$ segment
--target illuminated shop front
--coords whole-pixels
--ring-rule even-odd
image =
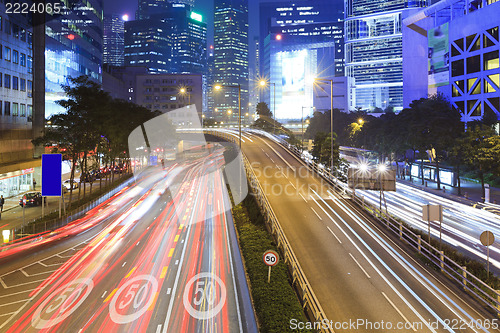
[[[25,169],[0,175],[0,194],[4,196],[5,198],[13,196],[32,190],[34,173],[35,168],[28,168],[30,169]]]

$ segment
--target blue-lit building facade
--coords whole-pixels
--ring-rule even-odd
[[[499,58],[500,44],[499,28],[500,2],[488,0],[484,1],[455,1],[439,2],[404,19],[404,51],[405,82],[405,106],[413,100],[437,93],[442,93],[461,114],[466,129],[467,123],[485,118],[494,121],[500,121],[500,63]],[[417,71],[422,74],[415,77],[409,74]]]
[[[241,89],[241,102],[242,116],[248,112],[249,94],[249,58],[248,21],[248,0],[215,0],[215,9],[214,24],[215,28],[214,35],[213,84],[229,85],[236,86],[240,85]],[[226,121],[234,123],[238,121],[238,89],[232,88],[225,88],[220,91],[214,91],[212,86],[210,90],[212,95],[213,103],[213,110],[210,110],[214,118],[221,121]]]
[[[262,42],[261,49],[260,72],[261,76],[270,82],[275,84],[276,92],[273,85],[261,94],[262,98],[270,107],[277,119],[284,120],[301,119],[303,109],[306,116],[312,114],[318,87],[314,84],[313,79],[317,77],[327,79],[344,76],[344,66],[343,8],[342,4],[336,5],[330,1],[299,1],[292,3],[274,2],[260,4],[261,26],[261,32],[265,37]]]
[[[102,83],[103,33],[103,17],[102,0],[88,0],[75,2],[72,8],[64,7],[62,15],[53,17],[46,22],[45,55],[45,71],[46,75],[45,86],[46,93],[45,112],[46,117],[65,110],[58,106],[55,102],[66,97],[60,85],[69,83],[67,78],[86,75],[99,84]]]
[[[20,14],[6,14],[3,0],[0,4],[0,134],[0,194],[7,198],[32,189],[32,185],[35,169],[39,170],[40,162],[34,159],[34,150],[31,141],[33,137],[33,34],[31,18]]]
[[[402,17],[405,11],[428,6],[428,0],[392,0],[384,1],[362,0],[345,0],[345,58],[346,74],[352,81],[354,85],[355,101],[356,106],[369,112],[379,112],[391,107],[397,112],[403,108],[403,69],[402,30]]]

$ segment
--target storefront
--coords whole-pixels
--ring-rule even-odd
[[[0,194],[4,196],[5,198],[17,195],[24,192],[29,191],[33,189],[33,180],[35,168],[30,168],[29,169],[25,169],[0,175]]]

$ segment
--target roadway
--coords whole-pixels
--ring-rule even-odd
[[[471,206],[430,193],[415,188],[398,182],[396,192],[385,192],[385,197],[389,213],[403,220],[410,225],[427,233],[428,229],[428,224],[422,220],[422,206],[427,204],[443,206],[442,240],[468,256],[487,262],[487,249],[481,244],[479,237],[482,232],[488,230],[494,233],[497,239],[500,235],[500,215],[483,209],[478,209]],[[492,271],[500,276],[500,244],[496,241],[490,248],[490,263]],[[367,201],[379,206],[379,193],[375,191],[357,191],[359,195],[364,196]],[[433,237],[439,239],[439,223],[431,222],[431,233]]]
[[[221,169],[223,162],[222,149],[217,149],[197,159],[171,165],[165,171],[155,167],[137,183],[126,188],[70,225],[36,242],[28,241],[4,248],[0,255],[3,260],[0,270],[0,332],[33,332],[41,330],[49,332],[125,332],[255,332],[256,328],[230,210],[230,204]]]
[[[265,193],[327,317],[338,325],[364,320],[364,324],[336,329],[335,332],[372,332],[376,330],[373,325],[386,325],[379,331],[391,331],[387,325],[392,326],[392,332],[399,325],[406,327],[398,331],[411,332],[415,331],[442,332],[478,332],[497,331],[482,323],[498,323],[496,317],[455,285],[449,283],[439,274],[426,268],[414,259],[414,254],[374,223],[346,199],[332,192],[323,180],[312,173],[296,158],[271,140],[245,132],[243,139],[243,151],[251,163]]]

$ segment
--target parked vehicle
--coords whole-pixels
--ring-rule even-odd
[[[40,192],[29,192],[31,193],[27,193],[19,200],[19,204],[22,208],[23,204],[23,198],[26,197],[26,206],[38,206],[42,204],[42,197]]]
[[[72,189],[70,188],[76,189],[78,188],[78,184],[77,182],[73,180],[73,184],[72,187],[69,179],[63,182],[63,186],[68,190]]]
[[[94,175],[90,172],[88,173],[82,173],[80,176],[80,182],[85,182],[89,183],[94,181],[96,179]]]

